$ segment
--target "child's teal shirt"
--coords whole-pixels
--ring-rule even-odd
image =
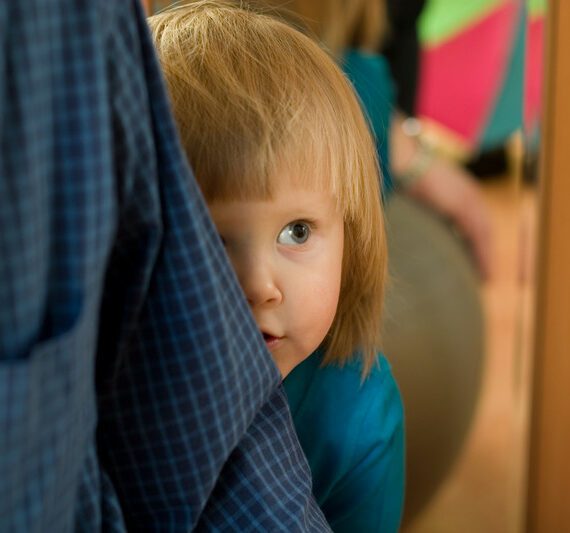
[[[333,365],[321,367],[322,354],[315,352],[288,375],[284,383],[298,436],[312,471],[315,496],[334,532],[365,533],[395,533],[399,529],[403,506],[405,463],[404,421],[401,397],[388,363],[384,357],[379,354],[378,363],[363,383],[361,376],[361,364],[357,359],[341,367]]]

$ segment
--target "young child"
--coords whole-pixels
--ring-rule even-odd
[[[386,360],[378,353],[381,310],[386,266],[386,248],[379,188],[379,172],[374,143],[353,90],[333,61],[309,38],[275,18],[222,0],[204,0],[174,8],[148,19],[168,85],[181,139],[258,326],[283,376],[302,374],[287,391],[296,427],[311,428],[311,438],[299,436],[313,473],[315,495],[334,531],[397,531],[402,509],[404,467],[403,413],[399,393]]]

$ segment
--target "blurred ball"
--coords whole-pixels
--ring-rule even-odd
[[[480,389],[484,351],[484,333],[482,307],[479,294],[478,277],[464,244],[446,222],[414,202],[396,194],[387,202],[386,211],[390,272],[385,306],[383,344],[384,352],[390,361],[401,391],[405,406],[407,447],[407,480],[404,523],[413,518],[425,507],[452,467],[460,452],[472,420]]]

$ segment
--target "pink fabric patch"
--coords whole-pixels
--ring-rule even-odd
[[[528,28],[525,68],[525,81],[524,116],[525,130],[532,131],[540,119],[543,77],[544,21],[542,17],[530,21]]]
[[[471,146],[475,144],[478,136],[483,129],[506,74],[507,63],[511,52],[519,8],[517,0],[510,0],[485,17],[447,41],[436,46],[425,48],[421,51],[418,99],[417,107],[419,116],[428,118],[439,123],[455,132]]]

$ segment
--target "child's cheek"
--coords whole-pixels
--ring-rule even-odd
[[[314,322],[313,327],[316,327],[322,333],[323,339],[330,328],[335,316],[339,300],[341,275],[340,277],[340,271],[332,277],[330,271],[327,276],[314,278],[312,286],[307,292],[304,302],[307,312],[311,314]]]

